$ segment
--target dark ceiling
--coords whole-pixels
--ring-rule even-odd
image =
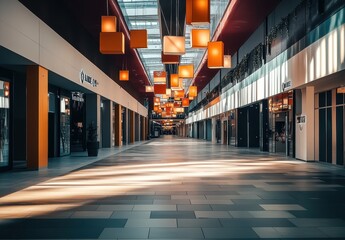
[[[126,55],[104,55],[99,52],[99,36],[101,20],[101,16],[107,14],[106,3],[93,0],[19,0],[21,2],[78,50],[92,62],[102,70],[122,87],[142,103],[144,98],[154,96],[150,93],[145,93],[145,87],[149,82],[146,74],[137,56],[136,50],[129,48],[129,40],[126,33]],[[239,47],[243,44],[270,12],[276,7],[280,0],[235,0],[233,9],[230,14],[218,39],[224,41],[225,52],[231,54],[235,53]],[[161,10],[161,30],[162,36],[171,34],[184,35],[185,23],[185,0],[158,0]],[[208,69],[205,63],[201,67],[195,79],[195,85],[197,85],[199,92],[214,76],[218,70]],[[118,70],[124,67],[130,70],[131,78],[129,82],[122,82],[118,80]],[[113,14],[123,19],[122,13],[118,13],[119,7],[116,0],[109,0],[109,15]],[[168,66],[167,71],[173,70],[176,71],[176,66]],[[119,22],[118,26],[122,32],[125,27]],[[179,19],[178,24],[175,19]]]

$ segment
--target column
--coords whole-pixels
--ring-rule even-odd
[[[314,98],[315,98],[314,93],[314,86],[309,86],[302,90],[302,99],[296,99],[296,101],[302,101],[302,114],[295,116],[296,126],[296,158],[307,161],[315,161],[314,150],[314,136],[315,138],[314,129]],[[299,118],[299,122],[297,122],[297,118]]]
[[[129,126],[130,130],[129,143],[134,143],[135,141],[135,112],[131,110],[129,111],[130,117]]]
[[[145,122],[145,118],[142,116],[140,116],[141,120],[141,140],[144,141],[146,140],[145,134],[146,132],[145,126],[146,128]]]
[[[117,104],[115,106],[115,120],[114,124],[115,136],[115,146],[121,146],[122,144],[122,126],[121,122],[122,114],[122,109],[121,105]]]
[[[48,71],[44,68],[40,66],[34,65],[36,66],[28,66],[27,71],[27,116],[26,120],[27,126],[27,165],[29,169],[33,169],[37,170],[48,166],[48,103]]]
[[[100,143],[99,145],[102,146],[101,137],[100,115],[100,110],[101,102],[100,95],[94,94],[86,94],[86,129],[88,128],[89,124],[93,123],[93,125],[97,127],[97,140],[101,142]]]
[[[103,100],[102,103],[102,109],[101,107],[102,115],[102,139],[102,147],[105,148],[110,148],[111,146],[111,137],[112,133],[111,124],[111,116],[112,108],[111,103],[113,103],[109,100]]]
[[[217,122],[216,118],[212,118],[212,122],[211,129],[212,129],[211,133],[212,135],[211,134],[212,138],[211,139],[212,143],[217,143],[216,132],[216,120]]]

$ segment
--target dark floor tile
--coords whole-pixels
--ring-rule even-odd
[[[238,228],[202,228],[205,238],[213,238],[217,239],[222,238],[222,239],[245,238],[259,238],[257,234],[250,228],[240,227],[236,227]]]
[[[149,238],[152,239],[203,239],[204,237],[203,232],[202,234],[201,228],[150,228]]]
[[[151,213],[150,218],[154,218],[161,219],[165,218],[182,219],[195,219],[195,213],[192,211],[151,211]]]

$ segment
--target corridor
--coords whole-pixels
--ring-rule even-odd
[[[80,168],[1,197],[0,202],[0,239],[7,239],[240,239],[316,239],[345,238],[345,170],[339,167],[317,163],[308,163],[278,155],[265,153],[255,150],[236,148],[193,139],[180,138],[173,136],[165,136],[134,147]],[[11,184],[11,179],[2,179],[1,185]]]

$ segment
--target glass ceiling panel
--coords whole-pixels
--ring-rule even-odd
[[[124,17],[129,30],[136,29],[147,29],[148,33],[148,49],[137,49],[139,55],[152,84],[153,82],[153,71],[164,70],[164,66],[161,61],[162,42],[161,41],[160,28],[158,12],[158,0],[118,0],[118,2]],[[190,32],[193,26],[186,26],[185,36],[186,38],[186,54],[181,57],[181,64],[194,64],[194,70],[196,71],[201,61],[206,49],[192,49],[190,45]],[[211,0],[211,23],[209,26],[197,27],[198,28],[210,28],[211,35],[212,37],[224,13],[229,2],[228,0]],[[186,91],[192,81],[190,79],[184,81]]]

